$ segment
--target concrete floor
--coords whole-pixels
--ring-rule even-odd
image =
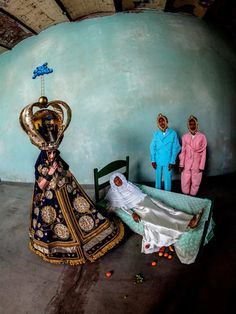
[[[234,290],[236,283],[236,251],[235,242],[236,212],[234,198],[236,190],[235,185],[236,173],[219,177],[211,178],[205,178],[201,187],[200,196],[214,197],[214,211],[213,218],[216,223],[215,236],[205,248],[194,264],[188,265],[181,264],[176,256],[171,262],[154,254],[150,255],[141,254],[141,237],[127,230],[127,234],[122,243],[96,262],[78,266],[53,265],[45,262],[28,250],[28,225],[29,209],[33,184],[0,182],[0,267],[1,271],[0,282],[0,314],[7,314],[40,314],[44,313],[55,314],[63,313],[100,314],[108,314],[186,313],[227,313],[230,307],[234,305]],[[135,275],[139,273],[143,274],[144,282],[138,285],[134,281]],[[114,274],[108,279],[104,276],[105,272],[111,270]],[[173,191],[179,192],[179,182],[174,182]],[[151,262],[158,259],[157,267],[151,267]],[[93,195],[93,191],[89,190],[88,194]]]

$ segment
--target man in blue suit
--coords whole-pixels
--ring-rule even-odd
[[[152,141],[150,145],[150,149],[152,166],[156,172],[156,178],[155,187],[159,189],[161,188],[162,172],[163,170],[164,178],[164,189],[171,192],[172,170],[174,165],[178,154],[181,148],[176,132],[172,129],[168,128],[168,120],[166,116],[159,114],[157,118],[157,125],[159,129],[155,132]]]

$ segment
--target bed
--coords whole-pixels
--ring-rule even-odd
[[[138,187],[145,193],[151,197],[157,199],[166,204],[179,210],[181,210],[191,214],[196,214],[200,209],[204,209],[203,214],[199,223],[195,229],[190,229],[182,234],[179,240],[174,245],[176,254],[181,262],[185,264],[189,264],[194,263],[199,254],[203,248],[214,236],[214,228],[215,224],[212,217],[213,209],[213,202],[211,199],[194,197],[178,193],[161,190],[149,186],[137,184]],[[94,169],[95,192],[96,198],[96,205],[103,211],[109,210],[109,204],[104,199],[104,193],[101,197],[100,194],[101,190],[109,186],[109,180],[100,184],[99,181],[102,177],[110,176],[114,171],[118,171],[120,167],[124,169],[123,173],[128,177],[129,161],[128,155],[125,160],[120,160],[114,161],[101,169]],[[144,228],[142,221],[138,223],[133,220],[132,216],[122,209],[117,207],[114,212],[132,231],[143,236]]]

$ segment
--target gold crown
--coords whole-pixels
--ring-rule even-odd
[[[26,132],[30,139],[33,144],[42,150],[52,150],[57,149],[61,142],[63,138],[65,131],[69,125],[71,120],[71,110],[68,104],[60,100],[56,100],[48,102],[48,98],[42,95],[36,103],[30,104],[23,108],[20,114],[19,119],[22,128]],[[64,118],[65,112],[67,117],[64,124]],[[33,114],[33,109],[39,109]]]

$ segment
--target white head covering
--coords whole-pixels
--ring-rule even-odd
[[[106,196],[106,198],[110,203],[111,207],[121,208],[128,209],[135,207],[135,205],[142,201],[145,198],[146,194],[142,193],[140,189],[130,182],[126,180],[125,176],[118,172],[113,174],[110,178],[110,183],[111,187]],[[120,186],[116,186],[114,182],[115,177],[119,177],[122,181],[122,185]]]

